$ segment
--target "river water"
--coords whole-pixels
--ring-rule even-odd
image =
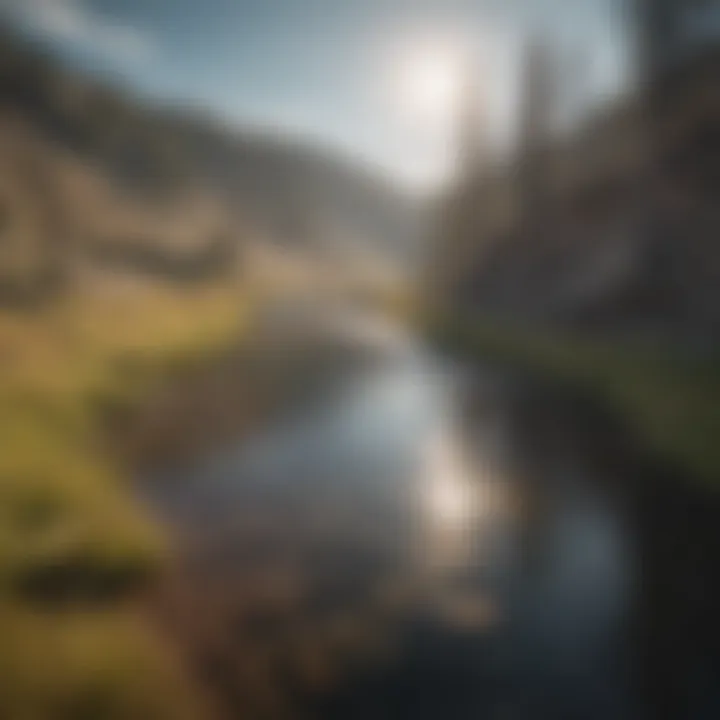
[[[326,342],[349,346],[357,359],[331,378],[325,391],[234,447],[147,484],[147,497],[176,540],[177,564],[160,603],[160,615],[180,642],[197,674],[229,716],[258,717],[313,716],[332,718],[603,718],[637,717],[630,689],[628,629],[637,561],[626,509],[606,466],[587,450],[575,414],[562,415],[553,397],[523,389],[515,379],[491,369],[465,368],[431,354],[401,332],[383,325],[346,320],[328,324]]]

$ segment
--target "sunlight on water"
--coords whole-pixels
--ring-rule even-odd
[[[431,443],[428,453],[428,466],[429,478],[427,499],[430,513],[438,523],[448,527],[455,527],[467,525],[472,516],[475,497],[466,468],[459,450],[450,438],[440,435]]]
[[[470,561],[472,552],[472,539],[478,515],[478,501],[481,493],[461,448],[451,433],[445,430],[432,437],[427,446],[423,479],[421,486],[423,511],[427,536],[425,548],[430,565],[439,569],[461,566]]]

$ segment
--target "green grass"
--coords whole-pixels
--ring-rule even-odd
[[[717,485],[720,481],[720,357],[719,353],[700,355],[692,354],[679,347],[648,346],[630,342],[605,342],[567,333],[541,331],[484,320],[453,319],[431,322],[431,333],[441,345],[470,357],[495,360],[572,385],[590,393],[619,417],[643,446],[657,459],[680,469],[692,480]]]
[[[108,452],[103,434],[108,413],[130,412],[155,390],[192,367],[210,361],[240,335],[245,319],[245,305],[231,288],[180,293],[165,290],[135,289],[123,294],[76,296],[38,313],[0,312],[0,639],[0,717],[16,720],[35,718],[185,718],[188,702],[177,703],[181,693],[168,689],[173,677],[179,682],[160,643],[131,609],[135,598],[163,566],[166,555],[164,538],[133,496],[123,469]]]

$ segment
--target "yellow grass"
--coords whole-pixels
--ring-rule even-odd
[[[208,360],[237,339],[247,319],[246,305],[233,288],[187,291],[134,287],[130,292],[81,292],[39,313],[0,312],[0,638],[0,716],[15,720],[38,718],[144,718],[183,717],[169,710],[178,694],[165,689],[171,680],[162,650],[126,607],[133,593],[160,567],[164,557],[163,537],[134,499],[126,479],[102,449],[101,423],[108,404],[131,407],[181,367]],[[104,611],[78,611],[74,592],[90,596],[95,608],[100,597]],[[58,595],[65,604],[58,610]]]

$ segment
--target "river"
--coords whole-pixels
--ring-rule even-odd
[[[349,358],[321,391],[235,446],[143,484],[143,493],[176,542],[175,568],[158,600],[158,615],[183,648],[193,671],[228,717],[450,718],[617,719],[639,717],[630,648],[640,552],[628,492],[619,492],[619,477],[628,471],[606,457],[614,452],[574,405],[494,368],[468,368],[432,353],[402,331],[383,322],[335,314],[313,327],[319,343],[342,346]]]

